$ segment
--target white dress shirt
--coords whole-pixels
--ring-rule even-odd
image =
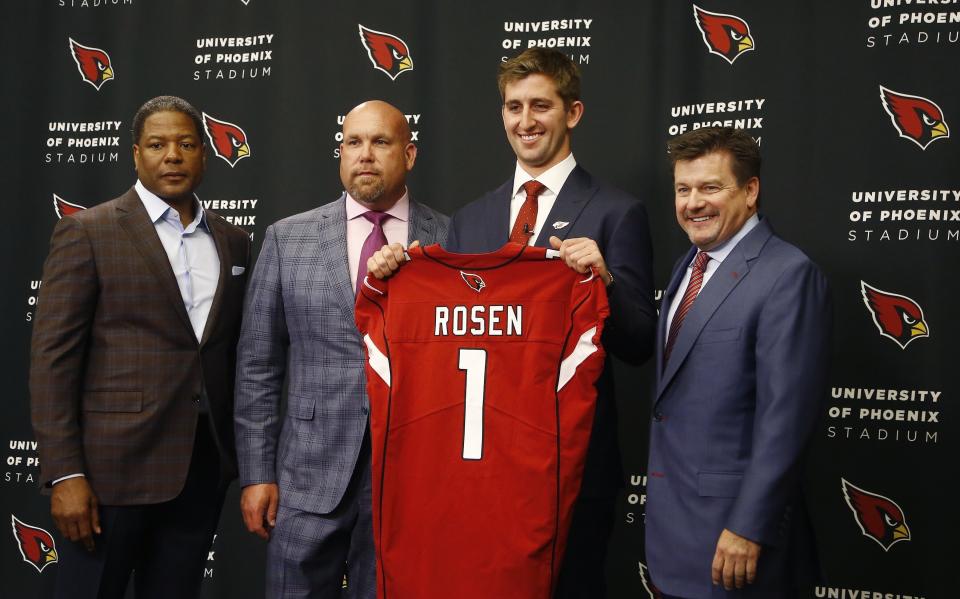
[[[197,340],[201,340],[219,280],[220,270],[220,259],[201,204],[195,197],[195,217],[189,225],[183,226],[178,212],[168,204],[145,188],[138,179],[135,188],[151,220],[166,253],[180,290],[181,296]]]
[[[707,251],[710,258],[705,269],[700,290],[702,292],[709,280],[732,250],[759,222],[759,217],[755,214],[748,219],[737,233],[727,241],[716,248]],[[691,277],[692,266],[697,254],[693,258],[687,266],[686,272],[678,287],[669,307],[668,318],[665,330],[669,332],[672,321],[681,301]],[[667,340],[665,334],[664,348]]]
[[[570,174],[577,165],[572,152],[566,158],[540,175],[535,177],[527,173],[518,162],[516,166],[513,188],[513,193],[510,205],[510,226],[507,233],[511,231],[526,197],[526,193],[522,186],[531,179],[535,179],[546,187],[538,197],[537,217],[533,234],[529,239],[528,244],[533,245],[540,233],[562,187]]]
[[[373,229],[373,223],[361,216],[370,209],[359,203],[347,192],[346,197],[347,238],[347,255],[352,289],[356,289],[358,270],[362,267],[366,275],[366,265],[359,265],[360,256],[364,242]],[[403,195],[386,213],[392,216],[381,223],[388,244],[399,243],[406,248],[409,226],[409,200],[408,193],[406,189]]]

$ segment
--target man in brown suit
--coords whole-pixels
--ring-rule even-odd
[[[206,160],[201,115],[181,98],[162,96],[144,103],[133,119],[133,155],[138,176],[136,185],[119,198],[61,219],[52,236],[32,342],[30,380],[32,421],[40,451],[42,485],[51,495],[51,514],[63,538],[56,597],[122,598],[133,570],[137,597],[190,598],[198,595],[206,556],[218,521],[227,482],[236,476],[232,411],[235,356],[250,249],[249,235],[201,206],[193,193],[202,178]]]

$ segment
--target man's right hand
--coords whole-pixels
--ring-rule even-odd
[[[87,479],[82,476],[63,480],[53,485],[51,499],[51,515],[57,527],[64,537],[76,542],[82,542],[87,551],[93,551],[95,547],[93,534],[101,534],[98,507],[98,501]]]
[[[270,532],[275,526],[278,507],[279,492],[277,483],[252,484],[243,488],[240,500],[242,516],[247,529],[265,540],[269,540]]]
[[[376,279],[383,279],[393,274],[407,259],[404,254],[405,251],[402,245],[397,243],[384,246],[373,254],[368,260],[367,265],[367,269]],[[409,249],[415,248],[419,246],[419,240],[415,240],[410,244]]]

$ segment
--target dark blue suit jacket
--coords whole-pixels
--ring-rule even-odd
[[[811,557],[812,538],[803,505],[800,483],[802,457],[817,420],[824,390],[832,318],[827,281],[816,265],[797,248],[776,237],[765,218],[741,240],[713,274],[686,315],[667,364],[662,359],[668,309],[696,249],[692,248],[676,265],[664,297],[657,332],[657,379],[651,427],[646,510],[646,555],[651,578],[664,593],[689,597],[712,596],[711,567],[717,541],[724,528],[762,544],[757,580],[742,597],[779,598],[794,586],[798,572],[816,572]]]
[[[615,282],[608,290],[611,315],[606,324],[602,341],[608,352],[629,363],[638,364],[650,357],[656,316],[653,300],[652,251],[647,215],[643,204],[631,195],[597,181],[578,165],[566,180],[536,241],[535,246],[549,247],[549,237],[554,234],[561,239],[583,237],[595,239]],[[451,220],[445,247],[449,251],[463,253],[482,253],[494,251],[507,243],[510,230],[509,206],[513,190],[513,178],[459,210]],[[610,497],[624,483],[617,440],[616,415],[611,367],[608,362],[598,386],[597,409],[582,487],[582,496]],[[569,223],[554,229],[554,224]]]

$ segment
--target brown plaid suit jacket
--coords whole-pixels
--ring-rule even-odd
[[[206,215],[220,259],[220,278],[202,340],[197,343],[167,256],[138,194],[131,188],[122,197],[61,219],[53,233],[45,265],[31,348],[30,384],[32,421],[40,453],[42,486],[62,476],[84,472],[103,505],[132,505],[162,502],[177,497],[185,481],[191,457],[201,395],[207,393],[213,433],[221,454],[222,471],[231,479],[236,473],[233,427],[233,387],[235,358],[250,251],[249,235],[208,210]]]

